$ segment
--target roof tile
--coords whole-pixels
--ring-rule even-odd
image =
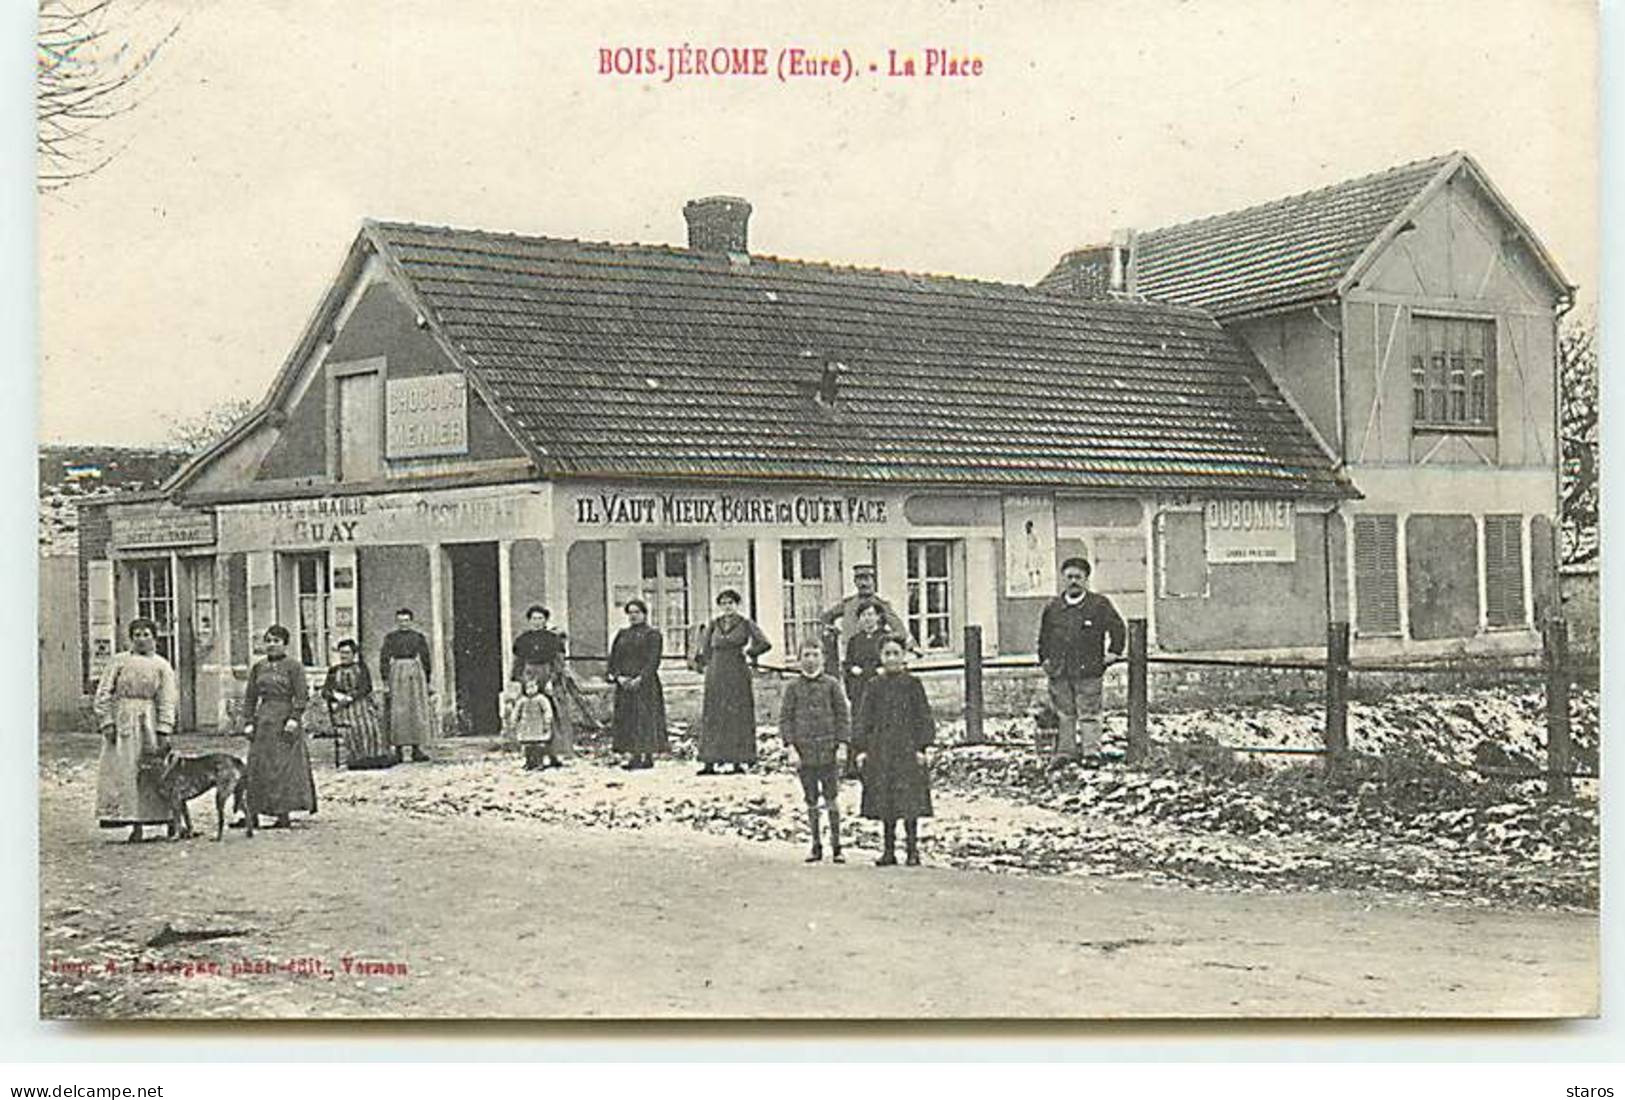
[[[770,477],[901,483],[995,484],[1140,490],[1347,495],[1353,493],[1255,360],[1203,312],[1172,305],[1064,300],[1023,286],[754,257],[746,264],[683,249],[531,238],[394,223],[370,223],[367,232],[402,274],[435,323],[533,447],[549,476]],[[834,409],[812,399],[818,378],[827,361],[845,364]]]

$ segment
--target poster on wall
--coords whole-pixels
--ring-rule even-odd
[[[1005,570],[1005,596],[1010,597],[1048,597],[1056,592],[1056,534],[1053,498],[1048,496],[1008,496],[1003,499]]]

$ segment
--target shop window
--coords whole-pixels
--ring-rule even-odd
[[[1208,594],[1208,574],[1205,521],[1202,512],[1170,512],[1157,516],[1157,524],[1161,543],[1160,566],[1158,571],[1160,595],[1166,598],[1205,598]]]
[[[331,648],[331,599],[328,556],[326,552],[288,555],[287,561],[293,574],[294,590],[294,607],[293,640],[302,664],[307,667],[320,667],[328,665]]]
[[[151,619],[157,625],[156,652],[174,665],[176,658],[175,631],[175,600],[171,562],[167,559],[133,562],[130,567],[135,587],[135,617]]]
[[[1524,599],[1522,517],[1518,515],[1486,515],[1484,519],[1484,541],[1486,622],[1489,627],[1522,626],[1525,622]]]
[[[1495,325],[1493,321],[1413,315],[1409,329],[1411,370],[1413,389],[1413,423],[1417,430],[1494,429],[1495,379]]]
[[[923,650],[945,651],[952,648],[952,610],[951,606],[953,543],[946,540],[911,540],[907,546],[907,603],[906,626],[914,643]]]
[[[1356,631],[1363,635],[1392,635],[1400,632],[1400,614],[1399,610],[1397,517],[1393,515],[1358,515],[1354,520]]]
[[[820,616],[826,600],[825,577],[826,544],[821,542],[787,542],[781,545],[784,625],[784,651],[787,663],[792,662],[804,642],[820,640],[821,632]]]
[[[642,595],[650,610],[650,624],[663,632],[665,656],[690,656],[691,650],[693,592],[692,586],[694,546],[686,544],[645,544],[642,548]]]

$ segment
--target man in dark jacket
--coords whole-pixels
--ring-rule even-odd
[[[1056,758],[1099,757],[1101,740],[1102,681],[1108,649],[1114,659],[1123,655],[1126,639],[1125,624],[1108,597],[1088,591],[1091,564],[1082,558],[1069,558],[1061,564],[1062,593],[1050,601],[1042,613],[1037,653],[1048,678],[1052,703],[1060,719]]]

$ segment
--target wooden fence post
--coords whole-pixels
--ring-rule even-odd
[[[1148,751],[1148,639],[1147,620],[1143,618],[1131,618],[1128,623],[1128,677],[1127,690],[1128,712],[1128,740],[1126,760],[1130,765],[1143,763]]]
[[[1325,684],[1326,704],[1325,743],[1329,764],[1333,764],[1348,752],[1347,721],[1348,687],[1350,648],[1350,624],[1345,621],[1331,621],[1328,626]]]
[[[982,628],[978,625],[967,624],[964,628],[964,651],[965,669],[964,676],[966,743],[979,744],[985,740],[984,725],[984,697],[982,643]]]
[[[1572,751],[1570,717],[1570,689],[1567,628],[1565,619],[1554,617],[1543,623],[1543,651],[1547,682],[1548,795],[1555,798],[1569,798],[1572,793]]]

